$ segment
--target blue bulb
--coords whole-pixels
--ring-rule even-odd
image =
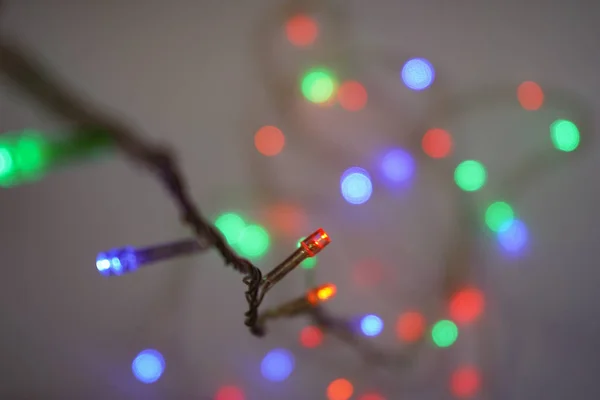
[[[435,78],[435,72],[431,63],[423,58],[414,58],[405,63],[404,67],[402,68],[401,77],[407,87],[417,91],[424,90],[432,84]]]
[[[524,248],[528,240],[528,231],[526,226],[521,220],[514,219],[504,223],[500,228],[497,234],[497,238],[502,248],[510,253],[517,253]]]
[[[157,350],[151,349],[146,349],[139,353],[134,360],[132,364],[132,370],[137,379],[141,382],[148,384],[155,382],[160,378],[165,368],[165,361],[162,355]]]
[[[382,319],[375,315],[368,315],[363,317],[360,324],[361,329],[364,335],[369,336],[376,336],[380,334],[383,328],[383,323]]]
[[[402,149],[394,149],[386,153],[381,162],[381,167],[384,174],[389,180],[395,183],[403,183],[410,179],[413,175],[415,170],[415,163],[413,158],[410,153]]]
[[[274,349],[268,353],[263,359],[261,365],[261,372],[264,377],[270,381],[279,382],[283,381],[288,378],[293,371],[295,364],[295,362],[293,354],[287,350],[283,349]]]
[[[370,177],[367,171],[361,168],[355,167],[351,167],[343,173],[340,184],[342,195],[347,202],[351,204],[362,204],[369,200],[373,189]]]
[[[140,266],[137,258],[135,249],[131,247],[124,247],[126,248],[115,249],[105,252],[99,253],[96,259],[96,267],[100,273],[107,276],[112,275],[119,275],[131,272],[135,270]]]

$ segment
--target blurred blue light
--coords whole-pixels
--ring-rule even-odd
[[[295,364],[294,357],[292,353],[284,349],[274,349],[268,353],[263,359],[261,365],[261,371],[263,376],[270,381],[279,382],[283,381],[288,378],[293,371]]]
[[[96,259],[96,266],[99,272],[105,276],[114,275],[119,275],[131,272],[137,269],[139,265],[135,249],[131,247],[126,247],[124,248],[114,249],[103,253],[99,253]]]
[[[381,163],[381,167],[384,174],[389,180],[395,183],[402,183],[407,181],[413,176],[415,168],[415,163],[411,154],[402,149],[394,149],[387,152],[383,158]]]
[[[376,336],[380,334],[383,328],[383,323],[382,319],[375,315],[367,315],[362,318],[360,325],[362,331],[364,335],[369,336]]]
[[[523,249],[527,243],[528,239],[528,230],[525,224],[521,220],[513,219],[506,222],[500,227],[497,236],[499,243],[503,249],[510,253],[516,253]]]
[[[370,199],[372,192],[372,183],[369,175],[367,171],[361,168],[355,167],[351,167],[344,172],[340,181],[342,195],[347,202],[351,204],[362,204]]]
[[[151,349],[146,349],[139,353],[134,360],[132,364],[132,370],[137,379],[141,382],[148,384],[155,382],[161,377],[165,367],[165,361],[162,355],[157,350]]]
[[[419,91],[425,89],[431,85],[435,78],[435,72],[431,63],[423,58],[415,58],[406,62],[401,71],[401,76],[403,81],[408,88]]]

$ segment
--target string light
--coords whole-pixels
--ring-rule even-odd
[[[106,134],[98,130],[76,131],[71,133],[67,138],[52,140],[46,138],[41,132],[29,128],[20,132],[5,133],[0,139],[0,186],[9,187],[33,181],[40,178],[46,173],[63,165],[72,163],[80,159],[92,159],[106,149],[112,146],[112,139]]]
[[[328,385],[326,393],[329,400],[349,400],[352,396],[354,392],[354,388],[350,381],[346,379],[340,378],[333,381]]]
[[[473,323],[483,312],[485,305],[484,296],[482,292],[475,288],[466,288],[454,294],[450,300],[449,307],[449,313],[453,321],[460,324],[464,324]]]
[[[371,314],[363,317],[360,323],[360,327],[364,335],[371,337],[378,336],[383,329],[383,322],[381,318],[375,315]]]
[[[102,253],[97,257],[97,268],[103,275],[119,275],[133,271],[144,265],[177,256],[194,253],[214,245],[234,268],[243,273],[249,287],[247,298],[250,305],[249,316],[256,310],[262,299],[254,295],[263,287],[263,293],[298,265],[310,260],[329,243],[328,235],[321,230],[301,242],[297,251],[261,280],[261,274],[250,262],[241,259],[226,248],[190,205],[177,170],[165,153],[153,152],[125,134],[117,124],[113,134],[123,140],[122,146],[128,154],[136,154],[149,166],[161,173],[174,195],[182,204],[184,219],[193,227],[198,238],[144,249],[127,247]],[[52,167],[75,157],[76,152],[87,157],[94,151],[112,141],[109,135],[76,135],[86,140],[71,142],[48,141],[40,136],[27,134],[17,140],[0,143],[0,185],[7,186],[36,179]],[[366,90],[363,102],[350,100],[349,92],[358,93],[365,89],[357,82],[345,82],[338,90],[335,76],[325,69],[309,71],[302,81],[302,92],[308,100],[317,103],[330,103],[336,92],[341,106],[350,111],[361,110],[366,102]],[[453,321],[443,320],[433,326],[432,337],[438,347],[448,347],[458,339],[458,329],[455,323],[471,323],[483,312],[483,294],[475,289],[466,289],[456,294],[451,300],[449,308]],[[496,233],[500,245],[507,251],[516,252],[526,244],[528,233],[525,224],[514,218],[514,212],[508,203],[496,202],[487,208],[485,220],[489,228]],[[268,232],[258,225],[248,225],[240,218],[236,229],[216,227],[222,231],[228,243],[249,257],[262,255],[268,245]],[[421,58],[409,60],[404,66],[401,73],[404,83],[413,90],[424,90],[434,82],[435,72],[430,62]],[[155,350],[145,350],[137,356],[131,367],[139,381],[150,383],[159,379],[165,367],[164,358]],[[472,159],[460,164],[455,171],[455,182],[464,191],[476,191],[485,185],[487,174],[482,164]],[[571,152],[578,148],[580,140],[579,130],[572,121],[557,120],[550,127],[551,140],[555,148],[564,152]],[[291,315],[300,310],[315,309],[317,305],[333,297],[336,292],[335,285],[327,284],[311,290],[303,297],[287,304],[295,307],[278,307],[279,313]],[[285,350],[277,349],[267,355],[270,359],[262,373],[266,378],[276,381],[285,380],[294,369],[293,355]],[[462,367],[452,375],[451,390],[456,397],[469,397],[475,393],[480,384],[479,372],[473,367]],[[422,143],[424,152],[433,158],[444,158],[452,151],[452,138],[445,130],[432,130],[424,135]],[[522,107],[527,110],[537,110],[543,105],[544,93],[536,82],[523,82],[517,90],[517,96]],[[407,341],[414,340],[423,332],[421,328],[412,330],[416,333],[406,334],[406,325],[424,327],[424,319],[419,313],[404,314],[397,323],[397,333]],[[279,153],[283,147],[285,139],[282,134],[259,140],[257,131],[254,144],[263,155],[271,156]],[[345,400],[353,395],[352,384],[343,378],[329,384],[327,394],[330,400]],[[379,324],[383,329],[383,322],[378,316],[368,315],[361,322],[369,328],[362,331],[370,337],[380,333],[375,327]],[[360,183],[349,181],[348,187],[364,186],[362,192],[368,194],[361,204],[368,200],[372,191],[372,184],[367,173]],[[311,44],[317,36],[316,23],[311,39],[291,39],[288,31],[289,40],[300,47]],[[385,175],[392,180],[399,169],[391,166],[394,162],[388,162],[388,167],[382,166]],[[383,399],[377,394],[362,395],[361,400]],[[83,111],[79,116],[68,116],[80,122],[87,120]],[[24,86],[28,85],[16,76],[15,80]],[[243,398],[243,393],[226,396]],[[247,240],[248,237],[260,237],[262,240]],[[57,104],[70,104],[66,99]],[[253,325],[250,316],[246,325]],[[353,200],[362,196],[350,195]]]
[[[367,92],[363,85],[356,81],[345,81],[339,86],[337,93],[340,106],[348,111],[354,112],[362,110],[366,105],[368,97]]]
[[[214,400],[245,400],[245,396],[243,391],[239,388],[235,386],[224,386],[219,389],[215,395]]]
[[[371,196],[373,188],[370,176],[366,170],[358,167],[351,167],[344,172],[340,180],[341,194],[348,203],[355,205],[363,204],[369,200]]]
[[[137,355],[132,363],[132,370],[135,376],[140,382],[148,384],[156,382],[162,375],[165,368],[165,361],[161,353],[153,349],[148,349],[142,351]]]
[[[580,134],[578,128],[573,122],[564,119],[560,119],[553,122],[550,127],[551,138],[554,146],[557,149],[564,152],[570,152],[575,150],[578,148],[580,141]]]
[[[268,380],[276,382],[281,382],[287,379],[293,371],[295,366],[295,360],[293,355],[290,351],[283,349],[273,349],[263,359],[261,366],[261,373]]]
[[[396,333],[399,339],[408,343],[417,341],[422,337],[425,331],[425,318],[421,313],[412,311],[402,314],[398,319],[396,325]]]
[[[416,91],[420,91],[429,87],[433,82],[435,78],[435,72],[432,64],[427,60],[423,58],[413,58],[405,63],[401,72],[401,77],[407,87]]]
[[[324,336],[322,331],[319,327],[315,326],[306,326],[301,330],[300,335],[300,341],[303,346],[307,348],[315,348],[319,346],[322,342]]]
[[[456,325],[451,321],[447,320],[441,320],[434,325],[432,329],[432,337],[433,341],[437,346],[442,348],[451,346],[458,338],[458,329]]]
[[[514,219],[514,212],[511,206],[507,203],[502,201],[498,201],[491,204],[487,209],[485,213],[485,221],[490,230],[494,232],[498,232],[502,226],[507,227]]]
[[[312,45],[315,41],[318,35],[318,26],[315,20],[309,16],[304,14],[297,14],[288,20],[285,25],[286,34],[289,41],[294,45],[300,47],[306,47]]]
[[[96,259],[96,269],[103,275],[107,276],[122,275],[136,271],[140,267],[168,259],[196,253],[209,249],[209,243],[202,244],[195,240],[187,239],[178,241],[160,245],[137,249],[130,246],[115,249],[99,253]]]
[[[422,147],[424,152],[431,158],[438,159],[448,157],[451,153],[453,145],[452,138],[449,132],[445,130],[437,128],[432,128],[425,133],[422,139]]]
[[[302,79],[301,90],[306,99],[314,103],[325,103],[333,97],[337,88],[337,84],[336,79],[332,72],[323,68],[315,68],[307,72]]]
[[[518,86],[517,91],[517,97],[519,102],[523,109],[530,111],[538,110],[542,107],[544,100],[544,94],[542,89],[537,83],[530,81],[525,81]]]
[[[455,170],[454,178],[456,183],[462,190],[470,192],[480,190],[484,185],[487,178],[487,173],[484,166],[480,162],[473,160],[468,160],[460,163]]]

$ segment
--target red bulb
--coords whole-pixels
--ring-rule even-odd
[[[302,246],[307,253],[309,257],[313,257],[331,242],[331,240],[329,236],[324,230],[320,228],[302,241]]]

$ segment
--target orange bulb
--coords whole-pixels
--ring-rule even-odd
[[[332,298],[337,292],[337,287],[333,284],[326,284],[318,287],[308,292],[307,296],[307,300],[313,305],[317,305],[317,304],[328,300]]]
[[[301,242],[303,249],[305,250],[309,257],[313,257],[318,253],[331,242],[331,240],[327,233],[321,228],[316,231],[310,235]]]
[[[341,378],[335,380],[330,383],[327,389],[327,396],[329,400],[348,400],[353,396],[354,390],[353,385],[346,379]]]

